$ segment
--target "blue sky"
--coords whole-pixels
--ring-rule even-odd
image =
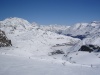
[[[74,24],[78,22],[90,22],[96,20],[96,21],[100,21],[100,0],[0,0],[0,20],[2,20],[6,18],[12,17],[16,17],[23,18],[29,21],[30,22],[37,22],[39,24],[46,25],[53,24],[70,25]]]

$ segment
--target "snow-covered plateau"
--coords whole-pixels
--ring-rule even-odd
[[[13,18],[8,18],[2,21],[0,21],[0,30],[5,32],[7,38],[11,40],[12,46],[5,47],[1,47],[0,45],[0,75],[62,75],[99,75],[100,73],[100,47],[100,39],[99,34],[100,36],[99,30],[100,32],[100,22],[94,21],[90,23],[80,23],[76,24],[73,26],[51,25],[49,26],[39,25],[34,22],[35,23],[29,23],[28,21],[21,18],[17,18],[15,17]],[[85,36],[83,39],[80,39],[80,37],[75,37],[80,35]],[[0,40],[0,44],[2,44],[1,42]],[[87,50],[88,48],[89,50],[89,51]]]

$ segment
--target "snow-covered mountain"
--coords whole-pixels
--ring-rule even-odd
[[[100,32],[100,22],[96,21],[94,21],[90,23],[78,23],[73,26],[72,26],[67,30],[62,33],[67,35],[70,34],[72,36],[84,35],[86,37],[92,37],[99,36]]]
[[[14,17],[15,18],[8,18],[3,21],[0,21],[0,28],[3,27],[12,27],[14,29],[21,29],[19,30],[24,29],[28,29],[31,25],[28,21],[23,19]]]
[[[40,28],[43,30],[54,32],[60,34],[64,31],[68,29],[70,26],[60,25],[55,24],[53,25],[40,25]]]
[[[91,61],[96,61],[93,59],[99,60],[100,54],[99,52],[96,53],[92,52],[94,53],[85,52],[87,53],[79,51],[78,51],[82,46],[86,46],[91,49],[92,48],[87,46],[89,45],[94,46],[94,52],[95,51],[99,51],[99,47],[98,50],[96,50],[97,48],[95,46],[100,47],[100,42],[99,44],[100,36],[100,22],[98,21],[94,21],[90,23],[78,23],[72,26],[59,26],[55,25],[47,26],[41,26],[43,30],[46,30],[54,32],[60,34],[73,37],[74,38],[80,38],[82,41],[79,42],[75,45],[68,49],[70,50],[65,49],[67,50],[67,51],[64,57],[64,59],[73,63],[90,64],[90,63],[92,64],[96,64],[100,62],[100,61],[94,62],[92,63]],[[89,58],[90,59],[92,60],[87,62],[86,62]],[[85,61],[86,56],[88,56],[88,59],[86,59]],[[80,60],[83,58],[84,60]]]
[[[0,75],[17,75],[15,74],[22,75],[34,75],[32,74],[39,75],[55,75],[55,74],[59,75],[63,74],[64,75],[82,75],[80,74],[87,75],[99,75],[100,73],[100,50],[100,42],[99,44],[100,39],[99,34],[100,36],[100,22],[95,21],[90,23],[78,23],[73,26],[69,26],[53,25],[48,26],[38,25],[37,23],[33,22],[32,24],[28,22],[28,21],[21,18],[17,18],[15,17],[13,18],[8,18],[2,21],[0,21],[0,30],[5,32],[7,38],[11,40],[11,45],[13,46],[5,47],[0,47]],[[75,36],[79,36],[77,35],[81,35],[86,37],[82,40],[81,40],[77,38],[72,38]],[[88,50],[89,48],[91,50],[91,54]],[[87,50],[84,50],[86,48]]]
[[[89,38],[90,37],[94,38],[95,37],[99,37],[100,35],[100,21],[94,21],[90,23],[78,23],[72,26],[56,25],[42,26],[40,26],[41,29],[54,32],[56,33],[65,35],[75,37],[73,38],[78,38],[83,39],[87,37]]]
[[[67,30],[63,32],[64,35],[68,35],[76,38],[80,38],[83,40],[81,41],[74,46],[70,48],[70,50],[65,56],[65,58],[66,60],[71,62],[74,63],[81,64],[79,63],[84,64],[89,64],[91,63],[92,65],[99,64],[100,60],[99,62],[100,52],[95,52],[89,53],[89,48],[90,50],[99,51],[100,49],[100,48],[98,48],[99,49],[95,48],[99,46],[100,47],[100,42],[99,43],[100,39],[100,22],[96,21],[94,21],[90,23],[78,23],[73,26],[72,26]],[[78,51],[82,48],[88,50],[86,51]],[[90,46],[88,45],[93,46],[93,50],[92,47],[89,47]]]
[[[9,55],[10,53],[14,55],[30,56],[32,57],[35,56],[33,57],[46,56],[44,55],[48,56],[48,53],[53,51],[54,49],[51,47],[58,44],[74,44],[78,42],[79,41],[80,41],[79,39],[75,39],[71,37],[57,34],[57,33],[52,32],[44,30],[42,30],[39,26],[38,27],[36,23],[32,23],[32,24],[30,23],[26,20],[20,18],[16,18],[16,17],[14,18],[8,18],[3,21],[0,21],[0,29],[4,31],[6,31],[4,32],[8,35],[6,36],[11,39],[13,47],[9,48],[10,52],[9,50]]]

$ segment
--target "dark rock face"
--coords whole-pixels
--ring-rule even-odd
[[[64,54],[64,52],[60,50],[56,50],[54,51],[49,53],[49,55],[53,55],[60,54]]]
[[[100,47],[95,45],[85,45],[81,46],[82,47],[78,50],[80,51],[84,51],[91,52],[95,51],[93,52],[100,52]]]
[[[0,47],[3,47],[12,46],[11,40],[10,40],[6,37],[5,32],[0,30]]]

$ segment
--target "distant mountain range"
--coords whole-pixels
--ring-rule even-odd
[[[90,37],[94,38],[95,37],[99,37],[100,33],[100,22],[98,21],[94,21],[90,23],[78,23],[72,26],[68,26],[56,25],[42,26],[40,26],[41,29],[54,32],[56,33],[65,35],[75,37],[73,38],[78,38],[83,39],[87,37]]]

